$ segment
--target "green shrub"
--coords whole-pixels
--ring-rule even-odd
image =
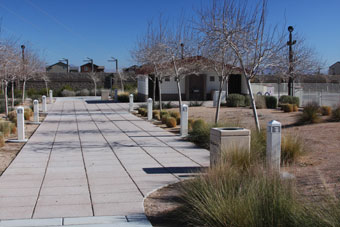
[[[87,89],[84,89],[80,90],[80,94],[79,92],[80,96],[89,96],[90,95],[90,91]]]
[[[180,113],[175,111],[171,111],[170,114],[171,117],[176,118],[174,119],[180,118]]]
[[[294,104],[298,106],[299,108],[299,97],[291,96],[284,95],[279,98],[279,103],[282,104]]]
[[[332,115],[331,118],[333,121],[340,122],[340,104],[332,111]]]
[[[204,121],[201,119],[197,119],[199,120],[195,120],[192,124],[192,129],[189,134],[189,140],[203,147],[208,149],[209,148],[210,138],[210,131],[211,127]]]
[[[3,147],[5,144],[5,139],[3,133],[0,132],[0,147]]]
[[[171,101],[170,101],[168,102],[165,104],[164,104],[163,108],[166,109],[170,109],[175,107],[173,106]]]
[[[11,125],[12,123],[8,121],[0,121],[0,131],[4,137],[5,135],[6,137],[10,135],[11,131]]]
[[[202,106],[204,102],[202,100],[201,102],[196,100],[194,101],[190,101],[189,106],[190,107],[195,107]]]
[[[320,110],[321,115],[326,116],[330,116],[332,113],[332,108],[329,106],[322,106],[321,105]]]
[[[319,112],[319,106],[316,102],[312,102],[307,104],[306,104],[303,109],[303,111],[298,120],[298,123],[303,124],[310,124],[317,123],[320,121]]]
[[[177,126],[177,122],[175,118],[173,117],[168,117],[166,121],[166,123],[167,127],[172,128]]]
[[[169,114],[168,111],[164,110],[160,111],[160,116],[162,117],[164,115]]]
[[[298,110],[298,106],[296,104],[292,104],[293,106],[293,112],[297,112]]]
[[[255,97],[256,108],[258,109],[262,109],[266,108],[266,101],[265,96],[259,95],[255,95],[254,99]]]
[[[285,112],[293,112],[293,105],[291,104],[281,104],[281,109]]]
[[[277,98],[274,96],[265,96],[265,101],[267,108],[272,109],[276,109],[277,107]]]
[[[17,122],[17,115],[15,110],[11,111],[8,113],[8,118],[11,122],[16,124]]]
[[[194,119],[188,119],[188,130],[191,131],[192,130],[192,126],[194,122]]]
[[[249,95],[244,95],[245,99],[244,103],[246,107],[251,106],[251,102],[250,97]]]
[[[128,84],[124,84],[124,91],[129,92],[135,92],[137,88],[137,83],[132,83],[134,84],[130,83],[126,83]]]
[[[144,108],[138,108],[138,113],[142,116],[146,116],[147,114],[147,110]]]
[[[295,162],[296,160],[297,162],[297,158],[301,156],[304,152],[303,139],[298,136],[294,135],[285,135],[287,136],[282,136],[281,151],[281,163],[286,164],[290,164]]]
[[[227,96],[226,105],[229,107],[238,107],[245,106],[245,96],[238,94],[230,94]]]
[[[64,89],[61,93],[62,96],[65,97],[72,97],[76,96],[76,93],[74,91],[66,89]]]
[[[30,119],[33,114],[33,112],[31,108],[25,108],[24,111],[24,119],[26,120],[30,120]]]
[[[169,119],[170,115],[168,113],[167,114],[163,114],[161,117],[161,120],[162,124],[166,124],[167,120],[168,117]]]
[[[129,102],[129,95],[131,94],[127,93],[120,93],[122,94],[118,94],[118,102],[120,102],[124,103]]]
[[[63,86],[61,90],[65,90],[72,91],[74,90],[71,85],[67,84]]]
[[[160,111],[158,110],[153,110],[152,113],[153,118],[155,118],[156,115],[160,115]]]

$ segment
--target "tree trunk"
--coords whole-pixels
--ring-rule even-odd
[[[97,86],[95,81],[94,83],[94,88],[95,96],[97,96]]]
[[[250,79],[246,78],[247,84],[248,89],[250,98],[253,111],[254,118],[257,131],[260,132],[260,127],[257,113],[255,100],[254,97],[253,92],[251,86]]]
[[[46,82],[45,80],[45,85],[47,97],[49,95],[48,86],[47,80]]]
[[[154,107],[155,102],[156,88],[156,77],[154,77],[153,80],[153,92],[152,101]]]
[[[223,89],[224,79],[221,79],[220,82],[219,91],[217,103],[216,109],[215,120],[215,124],[217,124],[219,120],[220,107],[221,103],[222,91]]]
[[[177,86],[178,93],[179,103],[179,113],[181,113],[182,101],[181,93],[180,82],[179,78],[176,78]]]
[[[120,73],[118,73],[118,74],[120,78],[121,88],[122,92],[124,92],[124,86],[122,78]]]
[[[162,98],[161,87],[161,83],[160,78],[158,78],[158,82],[159,92],[159,108],[161,112],[162,110]]]
[[[8,100],[7,89],[8,83],[9,82],[5,81],[5,86],[4,84],[5,87],[4,88],[5,92],[4,90],[5,100],[5,109],[6,117],[8,117]]]
[[[11,81],[12,89],[11,87],[12,95],[12,101],[11,104],[13,110],[14,108],[14,101],[15,97],[14,90],[14,81]]]
[[[26,102],[25,101],[25,92],[26,80],[24,80],[23,83],[22,97],[22,103]]]

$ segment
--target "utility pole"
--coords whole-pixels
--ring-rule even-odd
[[[67,73],[69,73],[69,60],[65,58],[62,58],[60,61],[60,62],[65,61],[67,65]]]
[[[287,44],[289,47],[289,71],[288,90],[288,94],[289,96],[293,96],[294,94],[294,81],[293,76],[292,74],[294,69],[293,68],[293,52],[292,47],[295,43],[296,45],[296,40],[292,40],[292,33],[294,30],[295,29],[291,26],[288,27],[289,35],[289,42],[288,40]]]

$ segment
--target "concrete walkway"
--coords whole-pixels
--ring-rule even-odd
[[[49,114],[12,163],[0,178],[0,222],[0,226],[25,226],[15,223],[19,220],[3,221],[7,219],[42,219],[40,220],[20,220],[19,223],[37,223],[28,226],[39,226],[39,221],[55,221],[53,225],[77,224],[77,219],[80,224],[85,224],[87,220],[91,220],[87,224],[109,223],[119,220],[123,227],[133,220],[139,221],[129,226],[150,226],[145,217],[143,207],[143,200],[149,192],[167,184],[176,182],[201,167],[209,165],[209,152],[181,139],[177,136],[151,124],[129,113],[127,104],[99,103],[90,103],[77,99],[58,99],[49,109]],[[68,217],[84,217],[73,219],[70,223]],[[92,220],[91,216],[104,216]]]

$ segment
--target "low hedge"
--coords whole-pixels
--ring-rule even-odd
[[[276,109],[277,107],[277,98],[274,96],[265,96],[266,107],[270,109]]]
[[[238,107],[245,106],[245,96],[244,96],[240,94],[230,94],[227,96],[226,105],[226,106],[231,107]]]
[[[279,98],[279,103],[282,104],[294,104],[298,106],[299,108],[300,104],[299,106],[300,102],[299,97],[291,96],[284,95]]]

